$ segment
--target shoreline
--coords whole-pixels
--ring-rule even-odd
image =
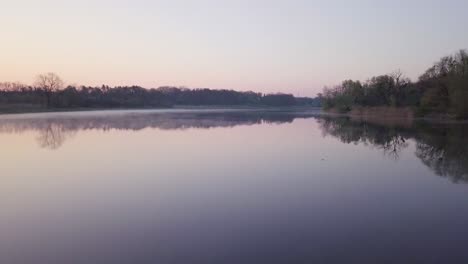
[[[416,122],[423,122],[443,124],[468,124],[468,119],[456,119],[455,117],[445,114],[435,114],[424,116],[417,116],[414,110],[408,107],[403,108],[393,107],[360,107],[345,113],[341,113],[335,109],[322,110],[322,115],[348,117],[357,121],[376,122],[384,122],[388,123],[393,121],[397,123],[406,125],[415,123]]]
[[[202,111],[217,110],[250,111],[248,110],[257,111],[309,111],[314,110],[322,113],[322,108],[309,106],[277,106],[279,107],[271,106],[234,106],[230,105],[226,106],[221,105],[205,106],[183,105],[177,105],[170,107],[157,107],[125,108],[97,108],[93,107],[85,108],[41,108],[19,109],[0,109],[0,116],[10,115],[33,114],[61,113],[84,112],[113,111],[141,111],[164,110],[198,110]]]
[[[468,119],[459,120],[446,115],[437,115],[420,117],[415,115],[413,110],[408,108],[376,107],[354,109],[348,112],[344,113],[339,112],[335,109],[331,109],[325,110],[320,107],[306,106],[261,106],[217,105],[207,106],[189,105],[177,105],[170,107],[112,108],[97,108],[93,107],[85,108],[49,108],[9,109],[5,110],[0,108],[0,117],[5,116],[12,116],[26,114],[57,114],[64,113],[85,112],[89,113],[103,111],[113,112],[124,111],[155,111],[159,110],[164,111],[232,111],[273,111],[282,112],[291,111],[295,112],[308,111],[314,111],[318,115],[338,117],[347,117],[357,121],[361,121],[375,123],[392,123],[396,125],[400,125],[409,126],[416,122],[425,122],[437,124],[468,124]]]

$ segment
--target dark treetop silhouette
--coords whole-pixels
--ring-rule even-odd
[[[137,86],[120,86],[111,88],[105,84],[101,87],[75,86],[64,87],[63,82],[56,74],[48,73],[37,76],[37,80],[33,86],[16,83],[0,83],[0,112],[28,111],[32,112],[51,109],[55,110],[85,108],[164,108],[176,105],[197,106],[295,106],[320,106],[318,99],[303,97],[295,97],[290,94],[264,94],[252,92],[242,92],[231,90],[216,90],[204,88],[194,89],[171,87],[163,87],[148,89]]]
[[[468,118],[468,54],[466,50],[462,50],[452,56],[448,56],[441,59],[420,76],[418,82],[412,82],[399,71],[390,74],[373,77],[363,83],[359,81],[347,80],[340,85],[332,88],[324,88],[323,93],[319,95],[323,100],[323,107],[326,109],[334,108],[341,112],[347,112],[358,106],[364,107],[377,106],[408,107],[413,107],[418,115],[425,115],[433,113],[440,114],[447,114],[459,118]]]

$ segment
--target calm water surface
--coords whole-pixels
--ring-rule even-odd
[[[14,115],[0,116],[1,172],[0,187],[0,263],[231,263],[235,264],[260,263],[468,263],[468,129],[467,125],[408,124],[397,122],[391,125],[380,122],[368,123],[341,118],[321,117],[312,112],[210,111],[180,111],[133,111]]]

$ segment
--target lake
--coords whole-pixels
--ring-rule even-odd
[[[211,110],[147,110],[5,115],[0,117],[1,170],[0,187],[0,263],[205,263],[259,264],[265,263],[468,263],[468,126],[461,124],[443,124],[395,122],[367,122],[348,118],[323,116],[317,111]]]

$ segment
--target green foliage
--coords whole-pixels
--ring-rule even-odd
[[[425,72],[420,78],[420,82],[425,90],[421,103],[423,108],[432,110],[434,112],[440,112],[452,114],[459,118],[468,118],[468,55],[466,51],[462,50],[452,56],[444,57]]]
[[[451,109],[456,116],[456,117],[461,119],[464,118],[468,118],[468,78],[455,78],[450,81],[449,87],[450,89],[450,103]]]
[[[468,53],[462,50],[452,56],[446,56],[432,66],[419,78],[418,82],[413,83],[399,71],[390,74],[373,77],[362,84],[358,81],[346,80],[341,85],[331,88],[324,88],[323,95],[323,107],[326,109],[334,108],[342,112],[350,111],[354,106],[382,106],[401,107],[408,106],[416,108],[416,115],[426,115],[430,113],[441,113],[453,115],[459,118],[468,118]]]

